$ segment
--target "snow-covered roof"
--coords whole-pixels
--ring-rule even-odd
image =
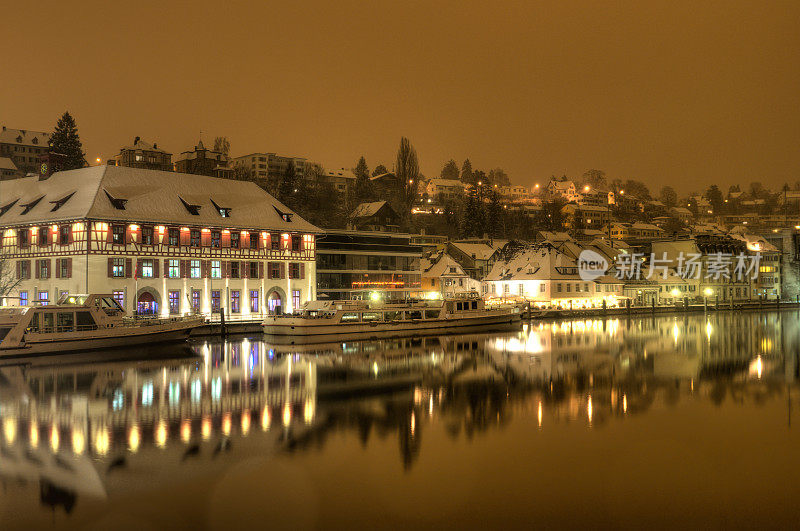
[[[227,228],[314,232],[321,231],[252,182],[223,179],[207,176],[112,166],[95,166],[86,168],[54,173],[49,179],[41,181],[36,177],[0,181],[0,208],[13,203],[0,217],[0,226],[80,219],[89,219],[137,222],[155,222]],[[187,206],[198,205],[197,215],[193,215]],[[222,217],[217,207],[228,210],[228,217]],[[284,220],[283,214],[290,214],[291,221]],[[24,206],[34,204],[26,214]],[[60,200],[64,204],[55,208]]]
[[[353,217],[358,218],[365,217],[369,217],[375,215],[384,205],[388,205],[386,201],[375,201],[377,202],[362,203],[358,205],[355,209],[353,213]]]
[[[489,281],[567,279],[581,279],[577,273],[577,263],[573,258],[549,244],[543,244],[530,247],[516,253],[508,260],[498,260],[484,280]],[[568,268],[576,273],[567,272],[563,268]]]
[[[460,264],[447,254],[443,253],[434,261],[429,261],[426,268],[422,268],[424,278],[425,277],[460,277],[467,276]],[[455,268],[455,272],[451,272],[451,268]]]
[[[574,187],[574,183],[571,181],[550,181],[550,185],[552,185],[555,189],[560,190],[566,191],[572,187]]]
[[[634,222],[631,226],[632,228],[640,230],[641,230],[663,231],[661,229],[655,225],[647,223],[641,222]]]
[[[433,178],[428,181],[428,183],[438,187],[457,187],[464,188],[465,186],[461,181],[453,179]]]
[[[130,150],[135,151],[139,150],[144,151],[152,151],[154,152],[169,153],[164,150],[156,147],[156,144],[150,144],[141,139],[137,137],[132,145],[122,147],[120,151]]]
[[[12,159],[5,157],[0,157],[0,169],[3,170],[10,170],[15,171],[18,169],[12,160]]]
[[[352,169],[341,168],[334,170],[326,170],[325,175],[329,177],[339,177],[349,179],[356,179],[356,177],[352,170]]]
[[[23,145],[30,145],[47,146],[50,139],[50,133],[35,131],[7,128],[3,126],[0,132],[0,143],[16,144]]]
[[[450,242],[453,246],[468,256],[473,256],[474,254],[475,259],[482,260],[488,260],[497,251],[493,248],[485,243]]]

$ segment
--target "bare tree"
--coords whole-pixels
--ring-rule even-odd
[[[227,137],[216,137],[214,141],[214,146],[213,150],[220,153],[223,153],[226,157],[229,156],[230,150],[230,143]]]
[[[8,295],[19,285],[20,281],[17,277],[13,262],[0,256],[0,297]]]
[[[419,182],[419,166],[416,152],[410,142],[406,137],[402,137],[397,154],[396,165],[396,175],[400,183],[402,192],[402,202],[404,209],[403,216],[410,221],[411,210],[416,199]]]

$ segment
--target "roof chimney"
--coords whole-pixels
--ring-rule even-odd
[[[138,137],[137,135],[134,140],[134,146],[139,143],[140,139],[139,135]]]
[[[154,143],[153,146],[154,149],[158,149],[157,143]]]

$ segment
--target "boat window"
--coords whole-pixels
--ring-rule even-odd
[[[434,319],[438,318],[440,314],[440,310],[436,309],[438,310],[426,310],[425,313],[425,318],[428,319]]]
[[[385,311],[384,314],[384,320],[387,321],[394,321],[402,319],[402,312],[400,311]]]
[[[355,322],[359,320],[359,318],[358,313],[353,312],[351,313],[343,313],[341,318],[341,322]]]
[[[453,311],[453,302],[447,302],[447,311],[450,313],[454,312]]]
[[[472,301],[472,309],[477,309],[478,307],[478,302],[476,301]]]
[[[34,312],[31,319],[29,326],[29,329],[33,331],[38,331],[39,325],[39,314],[38,312]]]
[[[54,325],[54,314],[50,312],[45,312],[47,313],[42,313],[41,330],[43,332],[52,332]]]
[[[76,323],[79,330],[83,329],[84,330],[94,328],[95,323],[90,311],[77,311],[76,314]]]
[[[59,312],[57,315],[57,327],[59,332],[66,332],[74,330],[74,312]]]
[[[462,311],[463,309],[463,303],[461,302],[457,302],[456,305],[456,310],[458,311]]]
[[[420,310],[411,310],[406,312],[407,318],[412,319],[422,319],[422,311]]]
[[[362,321],[366,322],[369,321],[376,321],[381,320],[381,313],[379,312],[363,312],[362,315]]]

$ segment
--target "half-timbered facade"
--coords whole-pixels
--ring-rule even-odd
[[[0,234],[2,238],[1,259],[11,262],[19,282],[7,300],[11,305],[55,302],[63,293],[112,293],[127,310],[164,315],[197,312],[208,314],[221,308],[230,316],[286,312],[315,297],[315,236],[317,229],[253,183],[186,174],[110,166],[99,166],[56,173],[43,182],[34,177],[0,182]]]

